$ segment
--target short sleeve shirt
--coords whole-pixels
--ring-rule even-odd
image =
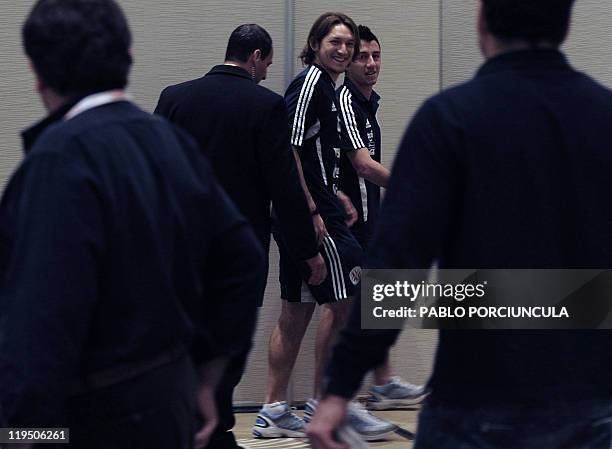
[[[340,128],[334,82],[326,71],[320,66],[315,64],[307,66],[292,82],[284,95],[289,115],[289,123],[291,134],[291,143],[299,152],[306,183],[320,212],[324,218],[343,217],[344,214],[335,196],[338,189],[340,172]]]
[[[336,92],[339,105],[341,122],[341,163],[340,167],[341,179],[341,190],[347,194],[358,211],[358,219],[357,226],[362,225],[373,226],[378,214],[380,199],[380,187],[358,175],[345,153],[363,148],[368,150],[373,160],[380,163],[381,157],[381,134],[376,115],[379,105],[380,96],[374,91],[368,100],[349,79],[345,77],[345,82]]]

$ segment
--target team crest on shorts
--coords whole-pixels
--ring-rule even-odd
[[[355,266],[349,273],[349,278],[353,285],[357,285],[360,281],[361,275],[361,267],[359,266]]]

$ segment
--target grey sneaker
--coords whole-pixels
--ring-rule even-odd
[[[372,441],[384,439],[396,430],[398,426],[378,418],[366,411],[359,403],[350,402],[348,409],[346,424],[358,434],[360,438],[366,441]],[[306,404],[304,410],[304,417],[303,419],[306,424],[310,423],[318,405],[318,401],[314,399],[310,399]]]
[[[374,385],[369,389],[370,396],[368,399],[367,407],[371,410],[387,410],[415,405],[421,402],[428,394],[424,386],[415,385],[404,381],[398,377],[392,377],[389,383],[379,386]]]
[[[347,424],[353,428],[365,441],[372,441],[383,440],[392,435],[398,427],[395,424],[388,422],[373,415],[363,408],[360,403],[352,402],[349,405],[347,417]]]
[[[350,449],[369,449],[369,446],[363,439],[352,427],[347,425],[343,425],[342,427],[337,430],[336,435],[337,439],[341,442],[346,444]]]
[[[294,414],[292,410],[285,401],[269,404],[265,404],[260,410],[256,419],[256,423],[252,429],[252,435],[256,438],[280,438],[285,437],[300,438],[305,437],[304,429],[305,423],[301,418]]]

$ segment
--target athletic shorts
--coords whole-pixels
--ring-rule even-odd
[[[324,282],[317,286],[306,284],[311,272],[305,261],[295,261],[290,254],[284,241],[277,231],[274,232],[274,238],[278,244],[280,257],[279,266],[279,280],[281,288],[281,298],[290,302],[299,302],[306,303],[315,301],[319,304],[329,303],[346,299],[353,296],[360,282],[361,270],[362,250],[344,222],[324,221],[329,234],[319,248],[327,267],[328,274]]]

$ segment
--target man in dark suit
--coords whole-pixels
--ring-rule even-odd
[[[230,36],[224,64],[215,66],[203,77],[166,88],[161,95],[155,112],[162,115],[191,133],[209,158],[221,183],[240,210],[250,221],[266,252],[269,247],[271,230],[270,201],[273,204],[283,236],[295,260],[305,262],[310,270],[309,284],[319,285],[326,278],[326,266],[319,252],[317,238],[289,142],[288,118],[283,98],[257,84],[266,77],[268,66],[272,63],[273,53],[271,36],[261,27],[252,23],[237,27]],[[233,426],[232,394],[241,377],[247,353],[231,362],[217,394],[221,422],[209,448],[237,448],[236,442],[230,430]],[[263,288],[259,306],[263,301]]]
[[[479,45],[486,60],[473,79],[429,98],[413,118],[399,149],[366,263],[368,268],[425,269],[436,261],[441,268],[608,268],[612,265],[612,214],[610,174],[612,170],[612,92],[585,74],[573,69],[559,48],[568,33],[573,0],[482,0],[478,24]],[[494,448],[610,448],[610,399],[612,395],[612,335],[609,330],[442,330],[430,384],[431,391],[420,414],[415,449]],[[361,331],[358,303],[333,355],[322,401],[309,431],[313,449],[346,449],[346,445],[333,441],[332,430],[342,422],[349,401],[366,371],[381,362],[399,330]]]

